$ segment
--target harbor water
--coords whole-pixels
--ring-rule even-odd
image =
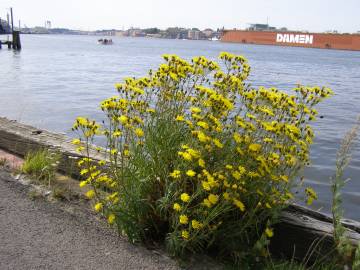
[[[242,44],[235,44],[207,41],[173,40],[138,38],[112,38],[114,45],[106,46],[97,44],[97,37],[90,36],[42,35],[21,35],[23,50],[19,51],[8,50],[4,48],[0,50],[0,115],[41,128],[74,136],[71,132],[72,123],[77,116],[86,116],[99,120],[103,118],[98,104],[104,99],[116,94],[114,83],[121,82],[124,77],[146,75],[147,70],[156,68],[162,61],[161,54],[176,54],[186,59],[200,55],[215,59],[222,50],[243,55],[249,60],[252,70],[249,82],[254,86],[276,87],[288,92],[297,84],[326,86],[332,88],[336,95],[319,105],[318,110],[321,116],[314,125],[316,138],[311,150],[312,164],[303,172],[306,185],[310,185],[318,192],[319,198],[312,208],[329,213],[331,198],[330,177],[334,174],[336,153],[343,135],[351,128],[360,112],[360,52]],[[344,176],[350,179],[344,189],[343,196],[345,217],[360,220],[360,144],[358,139],[353,152],[352,160]]]

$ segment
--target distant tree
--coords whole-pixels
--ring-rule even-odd
[[[160,29],[159,29],[155,27],[156,28],[149,28],[142,30],[147,34],[156,34],[160,33]]]

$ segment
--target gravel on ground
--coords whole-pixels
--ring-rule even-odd
[[[51,203],[43,199],[31,199],[28,188],[17,181],[7,172],[0,169],[0,270],[55,269],[85,269],[89,270],[94,269],[98,270],[127,269],[179,269],[176,263],[162,252],[149,250],[144,247],[130,244],[125,239],[120,237],[102,222],[98,220],[98,216],[79,207],[64,203]]]

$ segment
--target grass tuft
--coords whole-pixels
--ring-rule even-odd
[[[2,157],[1,159],[0,157],[0,167],[4,167],[8,164],[8,160],[6,158]]]
[[[35,152],[30,152],[25,156],[25,160],[21,170],[25,173],[31,176],[36,180],[49,185],[50,187],[51,182],[54,178],[57,168],[59,161],[59,155],[55,153],[51,152],[47,150],[42,150]]]

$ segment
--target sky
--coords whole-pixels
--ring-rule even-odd
[[[46,20],[51,21],[53,28],[60,27],[83,30],[112,29],[126,29],[132,27],[138,27],[142,28],[155,27],[162,29],[175,26],[186,27],[196,27],[200,29],[211,28],[241,29],[245,28],[251,23],[267,23],[276,27],[286,27],[292,30],[306,30],[314,32],[321,32],[331,30],[336,30],[340,32],[355,32],[360,31],[360,0],[219,0],[183,0],[179,1],[163,0],[69,0],[0,0],[0,17],[5,18],[10,6],[14,8],[14,21],[21,20],[21,24],[29,27],[38,26],[43,26]]]

